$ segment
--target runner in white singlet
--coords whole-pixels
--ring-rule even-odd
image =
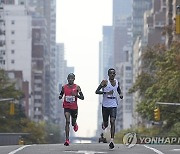
[[[115,75],[116,75],[115,69],[111,68],[108,70],[108,74],[109,78],[108,80],[103,80],[99,86],[98,87],[95,93],[98,94],[102,94],[103,96],[102,109],[102,113],[103,119],[102,128],[103,130],[107,128],[108,127],[109,119],[110,116],[110,123],[111,127],[110,131],[111,135],[111,140],[109,144],[109,148],[112,149],[114,148],[114,143],[115,127],[115,122],[117,110],[117,104],[118,106],[117,97],[118,96],[122,99],[123,99],[123,95],[121,94],[120,85],[119,87],[119,82],[115,79]]]

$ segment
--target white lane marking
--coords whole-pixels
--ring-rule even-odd
[[[90,151],[78,151],[78,153],[90,154],[101,153],[105,153],[103,152]]]
[[[30,145],[27,145],[23,146],[7,154],[14,154],[19,151],[27,147],[32,146]]]
[[[104,152],[90,151],[63,151],[66,152],[70,152],[79,153],[83,154],[81,153],[86,154],[93,154],[97,153],[98,154],[103,154],[108,152]]]
[[[164,154],[164,153],[154,148],[144,145],[145,147],[152,150],[158,154]]]

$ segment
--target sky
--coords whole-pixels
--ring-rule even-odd
[[[78,100],[78,117],[77,122],[79,126],[79,129],[76,136],[94,136],[97,128],[97,111],[99,103],[98,100],[98,95],[95,94],[95,91],[99,84],[99,43],[102,39],[102,27],[112,25],[112,0],[57,0],[56,3],[57,6],[56,11],[56,22],[57,20],[56,29],[56,39],[57,43],[64,43],[65,47],[65,58],[67,61],[68,66],[72,66],[75,67],[75,83],[80,86],[86,100]]]

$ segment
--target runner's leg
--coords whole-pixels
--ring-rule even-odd
[[[117,108],[114,107],[110,109],[110,117],[111,131],[111,138],[114,138],[115,132],[115,122],[116,118]]]
[[[70,112],[69,114],[68,110],[64,109],[65,121],[66,119],[65,130],[66,140],[69,140],[69,131],[70,117]]]
[[[111,138],[114,138],[115,132],[115,118],[111,117],[110,119],[111,131]]]
[[[74,109],[76,110],[71,110],[71,111],[72,125],[75,132],[79,131],[78,130],[78,126],[76,120],[77,122],[78,110],[79,109]]]
[[[71,116],[72,120],[71,118],[72,122],[72,126],[73,126],[76,124],[78,113],[78,109],[74,109],[76,110],[71,110]]]
[[[108,126],[108,125],[109,111],[107,107],[103,107],[102,105],[102,112],[103,122],[103,126],[101,127],[105,127],[103,129],[107,128]]]
[[[110,122],[111,128],[110,132],[111,134],[111,138],[109,146],[110,149],[113,149],[114,147],[114,142],[115,128],[115,122],[117,110],[117,108],[113,107],[114,108],[110,108]]]

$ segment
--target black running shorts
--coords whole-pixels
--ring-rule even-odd
[[[102,112],[103,120],[104,122],[108,122],[108,119],[110,115],[110,118],[115,118],[116,120],[117,108],[118,107],[103,107],[102,105]]]
[[[78,109],[74,109],[64,108],[64,114],[66,112],[70,113],[71,117],[73,118],[77,118],[78,113]]]

